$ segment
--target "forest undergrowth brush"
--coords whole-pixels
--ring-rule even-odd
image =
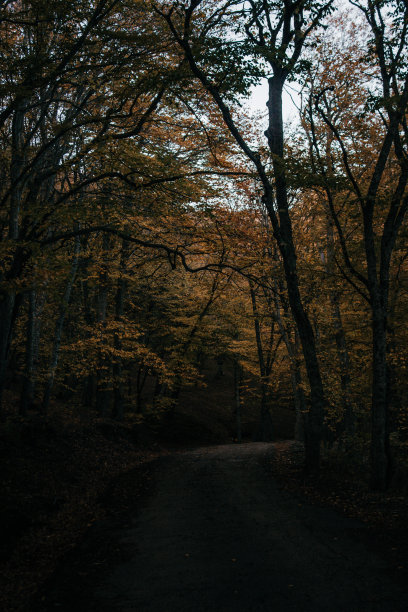
[[[55,406],[46,417],[33,412],[22,419],[10,408],[5,422],[0,424],[0,459],[2,498],[0,518],[0,609],[10,612],[29,609],[29,602],[43,582],[52,574],[62,557],[75,547],[95,521],[103,518],[104,506],[101,499],[112,482],[125,473],[135,471],[134,485],[141,488],[148,461],[168,452],[147,433],[142,440],[140,427],[137,431],[132,423],[121,423],[88,415],[85,419],[72,407]],[[15,405],[10,397],[10,405]]]
[[[355,440],[354,445],[350,439],[347,444],[335,445],[331,448],[323,448],[319,477],[305,478],[303,469],[304,461],[304,446],[297,442],[288,442],[276,445],[276,450],[271,462],[271,472],[284,489],[299,495],[302,499],[324,507],[330,507],[351,518],[360,520],[362,524],[359,534],[368,548],[385,556],[394,572],[394,577],[404,585],[408,584],[408,493],[407,484],[408,468],[405,445],[392,439],[392,452],[395,470],[393,479],[388,490],[382,493],[371,491],[368,485],[368,470],[369,446],[366,440]]]

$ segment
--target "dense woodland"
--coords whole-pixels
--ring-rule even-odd
[[[383,491],[407,465],[408,423],[407,343],[408,293],[408,240],[406,214],[408,203],[408,4],[406,0],[358,0],[338,5],[331,0],[238,1],[230,0],[149,1],[129,0],[3,0],[0,4],[1,78],[0,151],[1,193],[0,391],[2,420],[56,411],[69,403],[79,414],[134,423],[170,421],[177,412],[180,393],[222,384],[228,370],[237,438],[274,439],[270,416],[283,405],[293,412],[293,436],[305,445],[305,472],[314,474],[319,468],[321,448],[328,445],[349,458],[361,457],[372,487]],[[251,115],[245,102],[255,85],[268,79],[269,91],[263,116]],[[299,115],[290,123],[282,121],[283,89],[292,91]],[[239,423],[249,403],[257,406],[259,427],[244,432]]]

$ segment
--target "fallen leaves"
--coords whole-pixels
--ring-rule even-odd
[[[18,427],[21,431],[19,436],[14,435],[9,439],[3,434],[1,451],[7,459],[3,463],[3,502],[5,507],[10,508],[8,523],[4,516],[2,527],[11,539],[9,554],[1,559],[0,588],[0,608],[5,610],[24,609],[39,587],[54,570],[61,557],[73,547],[103,514],[102,496],[112,481],[122,474],[137,468],[158,455],[150,450],[141,451],[128,441],[125,430],[112,423],[111,428],[117,427],[111,440],[104,436],[98,421],[82,425],[71,420],[64,422],[45,419],[40,422],[21,422]],[[11,511],[18,508],[18,514]]]
[[[359,529],[359,537],[364,537],[367,546],[388,559],[390,566],[396,568],[401,581],[405,584],[408,579],[408,527],[406,518],[408,514],[408,495],[402,495],[400,490],[391,491],[385,495],[371,492],[366,483],[356,475],[350,474],[339,464],[337,468],[332,464],[326,464],[324,456],[319,478],[312,481],[305,481],[303,477],[303,450],[300,444],[291,442],[278,443],[270,466],[272,473],[282,488],[303,495],[306,503],[310,502],[319,506],[332,507],[348,517],[360,520],[364,525],[364,529]],[[298,507],[306,504],[299,502]]]

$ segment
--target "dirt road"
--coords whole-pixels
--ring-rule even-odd
[[[334,511],[313,506],[280,489],[268,473],[267,460],[274,446],[260,443],[205,448],[174,455],[161,459],[155,471],[155,483],[127,525],[105,524],[96,528],[94,537],[100,544],[87,542],[66,564],[48,595],[36,610],[168,612],[292,612],[392,612],[408,610],[408,596],[392,582],[392,573],[383,560],[370,554],[358,536],[365,528],[362,523],[345,518]],[[79,592],[75,574],[84,575],[84,563],[94,566]]]

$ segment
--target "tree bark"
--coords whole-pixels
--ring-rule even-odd
[[[116,294],[115,307],[115,318],[119,324],[123,319],[127,288],[127,282],[124,277],[129,251],[129,242],[123,239],[122,244],[120,260],[120,268]],[[124,415],[124,391],[123,368],[122,358],[116,354],[114,359],[113,370],[115,387],[114,388],[114,400],[112,416],[118,420],[122,420]],[[114,336],[114,348],[119,352],[122,348],[122,341],[118,330]]]
[[[80,245],[80,239],[78,235],[75,240],[74,253],[70,272],[65,289],[61,304],[60,304],[58,317],[55,325],[53,345],[47,380],[43,396],[42,405],[42,410],[43,414],[47,414],[50,398],[54,383],[59,357],[62,332],[66,315],[68,308],[72,291],[78,268]]]
[[[334,336],[340,368],[340,375],[341,395],[343,415],[342,422],[343,430],[346,435],[352,435],[354,432],[354,412],[351,400],[350,386],[351,382],[350,369],[350,362],[345,331],[343,326],[340,307],[340,301],[338,292],[335,287],[331,287],[329,294],[334,330]],[[335,266],[335,247],[333,229],[333,219],[329,213],[327,219],[326,235],[327,247],[327,255],[326,272],[329,277],[329,280],[333,278]],[[330,147],[325,155],[327,156],[330,175],[332,174],[330,151]]]
[[[304,393],[302,385],[302,380],[300,368],[300,365],[296,359],[295,362],[292,366],[291,371],[291,380],[295,409],[295,418],[294,437],[297,442],[304,442],[305,435],[304,428],[304,415],[306,411],[306,405]]]
[[[272,358],[272,346],[268,346],[269,358],[269,363],[265,360],[263,343],[262,341],[261,328],[255,290],[252,282],[250,280],[249,284],[254,324],[257,348],[258,360],[260,372],[261,396],[261,407],[258,428],[255,434],[255,439],[259,441],[270,442],[273,438],[273,431],[272,420],[270,412],[269,397],[269,386],[268,384],[271,372],[273,362]],[[270,334],[270,342],[273,343],[273,333]]]
[[[234,410],[235,416],[236,442],[241,443],[242,441],[242,399],[241,395],[242,375],[242,367],[240,363],[236,360],[234,360],[234,390],[235,406]]]
[[[278,289],[278,284],[275,282],[275,315],[280,331],[282,337],[286,347],[291,367],[291,381],[295,411],[295,416],[294,439],[300,442],[304,442],[305,438],[305,431],[304,422],[306,411],[306,402],[303,387],[301,368],[301,364],[299,356],[299,336],[296,328],[294,333],[295,337],[293,342],[290,336],[290,332],[282,319]]]
[[[28,299],[29,303],[28,308],[27,330],[26,343],[26,359],[22,390],[20,401],[20,415],[25,416],[32,406],[34,398],[34,365],[35,341],[36,309],[36,293],[35,288],[29,291]]]
[[[101,346],[99,357],[99,366],[97,374],[97,395],[96,400],[98,413],[105,418],[108,414],[110,395],[108,388],[108,377],[110,364],[103,352],[102,346],[106,344],[106,327],[108,294],[108,270],[107,257],[110,241],[108,234],[103,234],[102,243],[102,259],[101,270],[99,276],[99,285],[97,299],[97,319],[99,326],[99,330]]]
[[[390,448],[388,424],[389,412],[388,397],[387,364],[386,314],[377,299],[372,308],[373,357],[372,405],[371,468],[370,484],[372,489],[383,491],[388,487],[392,474],[392,465]]]
[[[19,232],[19,222],[22,192],[21,175],[24,164],[24,121],[26,110],[26,99],[20,99],[14,112],[11,129],[10,197],[8,237],[12,244],[18,240]],[[2,396],[7,372],[9,353],[14,323],[21,300],[16,303],[16,294],[14,290],[7,289],[3,294],[0,307],[0,410],[2,403]],[[20,247],[16,247],[9,275],[5,275],[1,280],[9,280],[14,278],[15,273],[20,267],[20,262],[23,258]]]
[[[266,196],[265,203],[270,216],[276,240],[282,257],[290,307],[298,330],[303,352],[311,393],[311,402],[305,423],[305,471],[309,474],[315,472],[319,469],[325,398],[317,354],[315,338],[312,326],[301,299],[297,270],[296,255],[289,212],[283,143],[282,94],[284,79],[278,73],[269,79],[269,97],[268,101],[269,117],[269,126],[266,133],[273,158],[273,163],[275,182],[275,195],[279,218],[279,226],[277,226],[273,201]]]

